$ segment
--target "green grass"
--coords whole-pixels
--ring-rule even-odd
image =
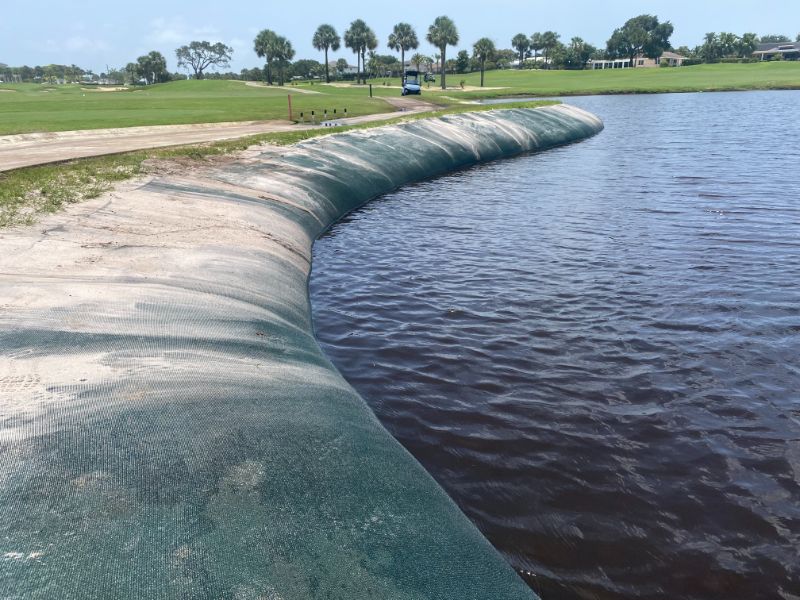
[[[366,86],[337,87],[316,85],[312,86],[253,87],[237,81],[206,80],[202,81],[180,81],[119,91],[103,91],[98,88],[85,88],[79,85],[1,84],[0,93],[0,135],[32,132],[156,125],[283,119],[288,119],[287,95],[291,92],[294,113],[315,111],[320,115],[325,108],[330,112],[335,108],[340,115],[345,107],[349,116],[372,114],[393,110],[379,96],[393,94],[388,90],[374,89],[375,98],[370,98]],[[298,89],[324,93],[302,94]]]
[[[262,134],[238,139],[206,144],[148,150],[72,161],[56,165],[45,165],[0,172],[0,227],[34,223],[38,214],[55,212],[65,205],[96,197],[108,190],[116,183],[147,172],[142,163],[148,159],[172,159],[202,161],[210,157],[232,153],[260,143],[288,145],[307,139],[359,129],[365,129],[400,122],[466,112],[538,107],[556,102],[513,102],[502,106],[459,105],[440,109],[434,112],[405,115],[386,121],[367,123],[332,129],[326,128]]]
[[[380,79],[372,81],[374,98],[370,98],[366,86],[348,85],[337,87],[320,84],[277,87],[253,87],[237,81],[181,81],[120,91],[103,91],[78,85],[2,84],[0,95],[0,135],[20,133],[150,125],[206,123],[210,122],[288,119],[287,95],[291,93],[295,119],[302,111],[307,117],[313,109],[319,116],[326,109],[341,115],[346,107],[349,117],[392,110],[381,98],[399,95],[399,80]],[[444,93],[434,85],[423,90],[423,98],[434,103],[446,104],[452,101],[442,96],[465,100],[503,96],[546,96],[592,94],[746,90],[761,89],[800,89],[800,62],[768,62],[770,63],[699,65],[690,67],[584,71],[503,70],[486,72],[486,86],[504,88],[465,91],[449,89]],[[468,87],[479,85],[479,72],[463,75],[448,75],[450,86],[458,86],[462,79]],[[321,93],[304,94],[301,89]]]
[[[426,98],[439,94],[466,99],[517,95],[542,96],[716,91],[787,89],[800,89],[800,63],[787,61],[746,64],[724,64],[702,65],[674,68],[645,68],[587,71],[502,70],[485,72],[485,86],[505,88],[501,90],[464,91],[448,89],[447,92],[437,91],[434,85],[422,91]],[[458,86],[463,79],[468,86],[479,86],[480,73],[447,75],[448,86]]]
[[[124,155],[109,156],[80,160],[61,165],[46,165],[21,169],[0,173],[0,227],[34,222],[37,214],[55,212],[65,204],[95,198],[112,187],[114,183],[134,177],[142,172],[141,162],[147,157],[144,153],[132,153]]]

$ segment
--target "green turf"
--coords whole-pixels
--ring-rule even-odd
[[[279,119],[288,119],[287,96],[291,92],[295,119],[303,112],[307,121],[312,110],[319,116],[327,108],[329,115],[342,115],[345,107],[349,117],[393,110],[380,97],[399,96],[399,80],[379,79],[372,81],[374,98],[370,98],[367,86],[348,85],[337,87],[319,84],[278,87],[253,87],[237,81],[182,81],[120,91],[102,91],[77,85],[59,86],[32,84],[1,84],[0,95],[0,134],[132,126]],[[768,63],[700,65],[688,67],[585,71],[502,70],[486,72],[486,87],[499,89],[470,90],[448,89],[445,94],[434,85],[423,89],[423,99],[437,103],[449,103],[449,98],[464,99],[517,95],[538,96],[617,93],[638,93],[771,89],[800,89],[800,62],[772,62]],[[463,75],[448,75],[448,84],[457,87],[463,79],[466,86],[478,86],[479,72]]]
[[[516,70],[486,71],[485,76],[485,87],[504,87],[500,90],[465,91],[448,89],[446,95],[468,99],[514,95],[529,95],[534,96],[633,93],[752,90],[759,89],[800,89],[800,62],[764,62],[766,63],[700,65],[675,68],[644,68],[588,71],[538,70]],[[469,86],[479,86],[480,73],[460,74],[447,74],[448,87],[459,86],[462,80]],[[429,97],[444,93],[431,84],[430,89],[423,89],[423,95]]]
[[[370,98],[366,86],[331,87],[321,86],[252,87],[237,81],[181,81],[120,91],[102,91],[98,88],[85,88],[79,85],[1,84],[0,93],[0,134],[154,125],[280,119],[288,119],[287,95],[291,93],[295,114],[337,110],[337,116],[346,108],[349,117],[394,110],[377,96],[394,94],[389,90],[374,89],[375,98]],[[300,89],[324,93],[301,94]]]
[[[0,172],[0,227],[34,223],[39,214],[58,211],[63,205],[96,197],[112,187],[114,183],[133,177],[143,172],[143,162],[148,159],[171,159],[199,161],[215,156],[233,153],[257,144],[289,145],[314,137],[334,134],[357,129],[364,129],[413,120],[467,112],[537,107],[558,103],[551,101],[517,102],[500,106],[461,104],[430,112],[404,115],[385,121],[363,123],[344,127],[308,129],[261,134],[232,140],[167,148],[154,149],[74,160],[60,164],[35,166]]]

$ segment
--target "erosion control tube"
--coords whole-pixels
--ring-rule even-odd
[[[495,600],[533,598],[533,593],[409,453],[387,433],[364,402],[326,358],[314,338],[307,287],[313,240],[346,213],[399,186],[480,162],[578,141],[603,129],[599,119],[574,107],[560,105],[459,114],[313,139],[285,149],[264,148],[201,170],[168,173],[43,218],[37,225],[0,231],[0,597],[7,599],[207,599],[211,600],[412,599]]]

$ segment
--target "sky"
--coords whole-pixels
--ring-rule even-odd
[[[221,41],[234,48],[230,71],[262,66],[253,49],[253,40],[260,29],[271,29],[290,39],[296,51],[295,59],[310,58],[322,61],[322,54],[312,48],[311,39],[318,24],[331,23],[341,35],[353,19],[363,18],[379,38],[378,53],[389,53],[385,42],[395,23],[406,21],[416,29],[422,53],[433,54],[433,50],[423,38],[435,16],[446,15],[455,21],[461,40],[451,53],[468,48],[480,37],[491,37],[499,48],[508,48],[514,34],[548,30],[559,32],[564,43],[576,35],[601,48],[614,30],[631,17],[647,12],[674,24],[673,47],[699,45],[706,31],[729,31],[739,34],[752,31],[758,34],[779,33],[795,38],[800,31],[800,2],[793,0],[673,0],[664,3],[645,0],[493,0],[478,2],[467,0],[412,0],[364,3],[341,0],[307,0],[280,3],[269,0],[237,0],[230,2],[203,0],[137,0],[129,2],[110,2],[106,0],[16,1],[0,21],[0,63],[11,65],[75,64],[100,74],[108,67],[119,68],[154,49],[165,55],[170,71],[177,71],[175,49],[194,40]],[[356,57],[344,47],[328,58],[344,58],[354,65]]]

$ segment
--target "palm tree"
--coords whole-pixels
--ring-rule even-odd
[[[407,23],[401,22],[394,26],[394,28],[388,39],[388,47],[393,50],[401,52],[401,67],[403,74],[405,70],[404,54],[406,50],[417,49],[419,45],[419,41],[415,32],[411,25]]]
[[[446,75],[445,71],[446,57],[446,49],[448,45],[456,45],[460,39],[454,22],[448,16],[438,16],[429,28],[426,38],[428,42],[439,49],[441,57],[441,86],[444,91],[446,88]]]
[[[344,46],[352,50],[357,57],[357,82],[360,83],[360,41],[362,26],[366,28],[366,23],[359,18],[351,23],[350,27],[346,29],[343,35],[343,40]]]
[[[337,51],[340,47],[341,40],[334,27],[328,24],[323,24],[318,27],[313,37],[312,42],[315,49],[319,51],[324,51],[325,71],[326,83],[330,82],[329,72],[328,55],[329,50]]]
[[[552,50],[558,46],[559,42],[560,35],[555,32],[551,31],[547,31],[542,34],[541,43],[542,41],[542,48],[544,49],[545,63],[549,70],[549,54]]]
[[[365,42],[361,49],[362,55],[362,66],[365,66],[365,59],[367,50],[374,51],[378,45],[378,41],[376,36],[372,29],[367,27]],[[366,74],[362,82],[366,84]]]
[[[415,65],[418,72],[422,64],[426,62],[427,57],[419,53],[415,53],[410,59],[410,63]]]
[[[492,40],[484,37],[475,42],[473,49],[473,56],[479,61],[480,67],[480,86],[484,87],[484,74],[486,61],[491,59],[494,55],[496,50],[495,46]]]
[[[524,59],[530,49],[530,41],[527,35],[522,33],[518,33],[512,38],[511,45],[516,49],[519,54],[519,68],[522,69],[524,65]]]
[[[349,29],[344,32],[344,44],[356,54],[358,59],[358,69],[359,83],[363,79],[366,84],[366,80],[361,71],[365,61],[367,50],[374,50],[378,44],[377,39],[371,28],[361,19],[356,19],[350,25]]]
[[[275,58],[279,67],[279,85],[283,87],[284,83],[285,70],[294,56],[295,56],[295,52],[290,41],[281,36],[278,36],[275,45]]]
[[[433,72],[433,68],[434,60],[429,56],[423,56],[422,58],[428,72],[432,73]],[[437,59],[438,61],[438,56]]]
[[[258,33],[254,41],[254,49],[258,57],[266,59],[266,65],[267,81],[268,85],[272,85],[272,63],[275,58],[276,41],[279,36],[272,30],[266,29]]]
[[[756,50],[758,37],[755,33],[744,33],[741,38],[739,44],[739,56],[742,58],[748,58]]]
[[[534,62],[537,63],[538,55],[539,50],[543,49],[543,44],[542,33],[538,32],[534,32],[531,37],[530,47],[534,54]]]

